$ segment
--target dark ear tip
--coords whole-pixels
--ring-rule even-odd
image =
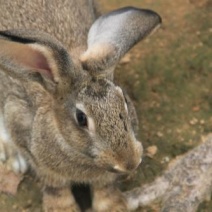
[[[153,11],[152,10],[153,16],[154,14],[155,21],[157,24],[161,24],[162,22],[162,17],[157,13]]]
[[[152,10],[148,9],[143,9],[131,6],[126,6],[128,7],[124,7],[114,11],[111,13],[117,14],[126,13],[124,12],[130,11],[135,14],[140,15],[143,17],[146,16],[146,17],[154,19],[158,24],[162,23],[162,19],[160,15],[156,12]]]
[[[134,20],[137,19],[138,21],[139,22],[148,26],[151,30],[161,25],[162,21],[162,19],[160,15],[156,12],[150,9],[146,9],[138,8],[130,6],[119,9],[115,13],[119,12],[117,13],[131,12],[132,16]]]
[[[145,13],[147,17],[151,19],[157,24],[161,24],[162,23],[162,19],[160,15],[156,12],[152,10],[146,9],[140,9],[142,13]]]

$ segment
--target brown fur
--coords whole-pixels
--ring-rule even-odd
[[[60,92],[52,93],[46,89],[42,83],[28,79],[7,78],[8,72],[4,71],[0,73],[2,81],[8,86],[8,91],[2,86],[0,90],[4,97],[1,97],[2,103],[2,108],[4,108],[4,120],[12,139],[29,161],[45,185],[56,187],[68,185],[70,181],[100,184],[110,184],[115,178],[115,174],[105,171],[111,169],[115,165],[121,166],[124,172],[136,168],[139,163],[141,153],[140,144],[136,145],[135,138],[133,138],[129,119],[124,107],[124,99],[123,94],[119,92],[111,82],[103,79],[94,81],[87,75],[87,80],[83,78],[82,86],[78,88],[79,90],[72,91],[72,97],[69,93],[71,88],[65,91],[61,97]],[[75,110],[73,106],[74,102],[83,102],[87,110],[87,115],[93,117],[95,121],[96,129],[97,134],[89,138],[89,133],[78,127],[71,110]],[[19,44],[24,46],[23,51],[29,46],[27,45]],[[104,114],[109,114],[103,119]],[[21,54],[21,47],[18,49]],[[8,45],[8,49],[13,46]],[[123,126],[127,127],[127,131]]]
[[[0,29],[2,30],[23,28],[43,31],[48,33],[55,37],[59,40],[67,47],[71,49],[81,46],[81,44],[86,44],[88,30],[95,19],[97,15],[96,3],[91,0],[87,1],[83,0],[77,0],[77,2],[73,0],[64,0],[60,1],[56,0],[41,0],[27,1],[23,0],[9,1],[0,0]]]
[[[97,70],[84,71],[80,58],[90,61],[89,55],[82,56],[87,47],[87,39],[88,31],[96,17],[96,8],[94,2],[85,0],[73,1],[57,1],[39,0],[26,2],[22,0],[14,1],[6,1],[0,0],[0,29],[21,28],[25,29],[0,32],[0,94],[0,122],[1,118],[16,152],[24,156],[40,178],[44,185],[44,211],[77,211],[78,207],[68,189],[70,183],[89,183],[93,188],[93,209],[97,211],[127,211],[125,200],[114,184],[118,173],[128,173],[136,169],[141,162],[142,150],[141,143],[136,140],[134,130],[137,126],[137,120],[135,110],[128,96],[123,93],[121,89],[112,82],[113,77],[109,78],[107,61],[104,57],[104,49],[91,55],[91,59],[102,60],[102,66],[106,68],[99,74]],[[140,31],[134,36],[130,45],[121,44],[118,48],[118,58],[109,58],[113,65],[109,72],[113,71],[116,60],[144,36],[139,37]],[[143,16],[146,12],[130,8],[133,12],[129,22],[135,20],[134,16],[139,17],[134,24],[139,24],[138,19],[140,19],[142,25]],[[86,127],[82,127],[76,117],[78,109],[86,115],[88,123]],[[47,34],[38,30],[45,31],[58,38],[61,43]],[[111,53],[106,48],[107,58]],[[117,12],[117,14],[125,12],[125,9]],[[4,148],[11,146],[5,142]],[[104,209],[101,207],[107,202]],[[65,45],[68,51],[62,46]]]

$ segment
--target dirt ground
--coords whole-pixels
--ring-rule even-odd
[[[121,189],[126,190],[142,185],[153,180],[156,176],[160,175],[170,161],[177,156],[183,154],[201,142],[202,136],[206,135],[212,131],[212,18],[212,0],[180,0],[176,1],[164,0],[98,0],[104,12],[117,8],[130,5],[139,7],[152,9],[156,11],[161,15],[163,22],[162,28],[149,38],[140,43],[129,52],[122,60],[118,66],[115,75],[116,81],[129,93],[135,104],[137,110],[140,123],[140,128],[139,137],[143,144],[145,151],[143,162],[136,173],[128,179],[124,179],[120,185]],[[21,184],[17,196],[0,195],[0,212],[11,212],[15,211],[26,212],[36,212],[41,211],[41,195],[39,183],[31,175],[27,176]],[[212,201],[206,201],[199,206],[198,212],[203,212],[212,211]],[[143,211],[150,212],[158,210],[153,206],[150,208],[141,208],[137,211]]]

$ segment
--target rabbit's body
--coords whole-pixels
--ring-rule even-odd
[[[0,31],[0,160],[4,162],[15,171],[24,173],[28,164],[32,166],[44,185],[44,211],[75,211],[79,210],[69,189],[70,183],[89,183],[93,189],[93,208],[97,211],[127,211],[127,206],[122,195],[114,185],[118,173],[128,173],[134,170],[141,163],[142,148],[141,143],[136,140],[133,128],[136,124],[135,112],[131,102],[122,89],[113,83],[113,70],[119,60],[133,45],[152,31],[161,21],[159,16],[152,11],[133,8],[124,8],[102,16],[94,22],[96,14],[96,10],[93,1],[42,1],[25,2],[21,0],[15,1],[0,1],[0,29],[24,28],[20,30]],[[59,39],[61,43],[52,37],[40,31],[48,32]],[[9,10],[12,4],[14,11]],[[65,45],[68,51],[62,46]]]
[[[87,35],[91,25],[95,20],[97,15],[97,11],[95,3],[93,0],[59,0],[36,0],[31,1],[19,0],[14,1],[10,0],[8,1],[0,0],[0,29],[3,30],[12,29],[10,28],[17,29],[22,28],[38,30],[46,32],[55,37],[63,43],[67,48],[72,49],[76,47],[83,46],[86,48],[87,39]]]

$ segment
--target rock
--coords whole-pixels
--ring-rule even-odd
[[[151,157],[151,158],[157,153],[158,149],[156,145],[151,145],[153,146],[149,146],[146,150],[147,152],[147,156]]]
[[[198,123],[198,119],[194,118],[192,120],[191,119],[189,123],[192,125],[196,125]]]
[[[159,131],[158,133],[157,131],[157,136],[159,137],[163,137],[163,133]]]
[[[131,60],[131,55],[129,53],[127,54],[120,60],[120,64],[126,64],[130,62]]]
[[[200,120],[200,124],[203,125],[205,124],[205,122],[202,118],[202,120]]]
[[[197,112],[201,109],[200,108],[199,106],[194,106],[192,109],[192,111]]]

